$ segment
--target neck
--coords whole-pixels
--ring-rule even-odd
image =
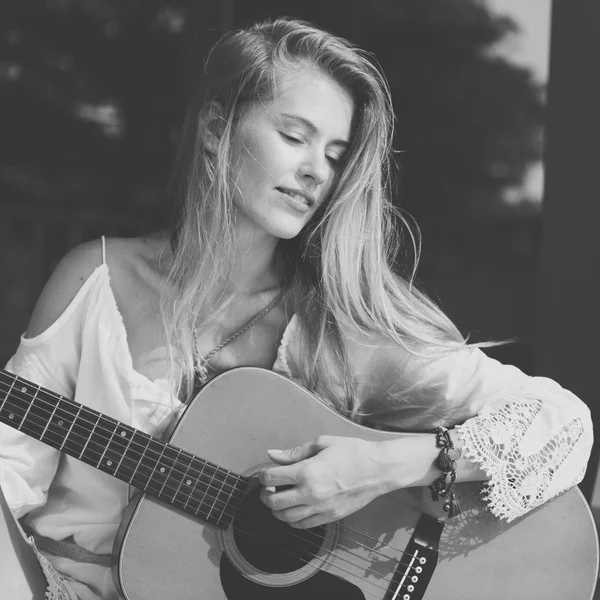
[[[279,239],[263,231],[237,226],[236,231],[236,245],[233,268],[230,277],[223,283],[222,290],[226,291],[251,293],[265,291],[278,287],[279,283],[275,269],[275,261],[276,249]],[[145,238],[146,243],[152,246],[152,259],[158,272],[166,277],[172,257],[171,246],[171,231],[163,230]]]
[[[225,286],[227,290],[234,292],[245,292],[252,293],[264,291],[277,287],[279,284],[275,268],[276,249],[279,239],[265,232],[252,227],[246,227],[240,222],[236,227],[236,244],[234,264],[232,272]]]

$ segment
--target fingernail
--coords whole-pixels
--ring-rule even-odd
[[[269,449],[268,448],[267,453],[271,454],[276,453],[274,454],[278,453],[280,454],[284,452],[283,450],[279,449]]]

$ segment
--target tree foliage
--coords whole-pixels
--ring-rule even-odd
[[[3,25],[0,50],[0,123],[4,142],[0,159],[0,180],[4,197],[35,204],[51,202],[55,206],[111,211],[117,208],[145,208],[159,211],[185,102],[186,72],[190,31],[188,26],[195,12],[191,2],[175,2],[120,0],[11,0],[0,7],[0,21]]]
[[[206,49],[222,18],[218,10],[192,0],[5,0],[0,7],[0,126],[3,142],[0,152],[0,187],[4,197],[25,203],[104,210],[128,207],[160,212],[186,97],[190,49]],[[396,144],[400,169],[399,202],[419,218],[432,213],[488,212],[499,206],[502,189],[517,184],[530,164],[541,156],[542,91],[529,72],[494,55],[494,46],[517,29],[512,21],[493,15],[477,0],[375,0],[349,3],[340,1],[242,0],[233,3],[237,23],[268,15],[291,14],[314,21],[371,50],[378,57],[390,81],[397,119]]]

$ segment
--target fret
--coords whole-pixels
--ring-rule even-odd
[[[58,403],[56,403],[53,408],[50,417],[46,423],[41,435],[40,436],[40,441],[44,441],[44,436],[45,436],[49,426],[55,416],[56,410],[58,406]]]
[[[66,443],[70,441],[75,441],[73,440],[69,440],[69,437],[73,428],[75,421],[78,417],[81,411],[82,407],[80,404],[79,406],[76,413],[73,417],[70,424],[69,428],[66,434],[64,439],[59,448],[62,451]]]
[[[127,435],[128,428],[118,421],[111,421],[109,424],[109,431],[112,429],[107,447],[103,453],[98,468],[104,472],[116,477],[117,475],[117,470],[121,463],[126,444],[124,443],[123,438],[128,438]],[[124,436],[121,434],[125,432]]]
[[[189,513],[221,526],[231,520],[231,505],[243,496],[249,481],[180,449],[153,438],[149,435],[89,408],[0,369],[0,395],[5,390],[0,406],[0,421],[106,473],[122,480]]]
[[[140,489],[145,489],[149,481],[152,470],[152,465],[156,462],[151,460],[147,455],[148,448],[151,440],[151,437],[135,429],[132,439],[132,446],[137,449],[139,455],[135,466],[128,481],[131,484]],[[150,464],[145,464],[146,461]]]
[[[32,399],[30,400],[26,411],[21,423],[21,428],[25,422],[26,422],[31,409],[36,398],[37,392],[40,388],[38,387],[34,394]],[[22,386],[20,390],[21,393],[26,396],[30,393],[30,389],[26,386]],[[35,421],[31,421],[31,423],[27,423],[28,427],[35,427],[36,424]],[[29,400],[29,398],[26,399]],[[41,424],[38,425],[41,426]]]
[[[215,476],[218,471],[215,467],[211,476],[209,484],[207,488],[207,493],[205,494],[205,498],[209,503],[209,509],[207,513],[205,513],[205,518],[210,521],[211,513],[214,507],[214,503],[210,503],[212,496],[212,487],[214,486]]]
[[[112,419],[101,414],[86,408],[84,411],[85,418],[91,423],[95,420],[87,432],[87,439],[85,447],[85,451],[81,453],[80,459],[95,468],[99,468],[103,457],[110,444],[111,434],[115,427],[116,422]]]
[[[226,503],[221,512],[216,524],[223,527],[227,527],[233,518],[235,511],[243,497],[247,488],[249,482],[246,478],[241,478],[234,474],[228,473],[228,482],[230,485],[230,489],[228,490]]]
[[[17,380],[13,380],[10,388],[3,402],[0,412],[0,416],[4,422],[13,427],[20,430],[20,428],[23,418],[24,411],[23,407],[18,404],[15,404],[11,399],[14,394],[14,385]]]
[[[4,408],[4,406],[11,394],[16,380],[14,377],[11,377],[10,386],[7,393],[6,394],[2,403],[2,405],[0,408],[0,413]],[[4,379],[6,375],[8,375],[9,374],[3,371],[2,374],[2,379]]]
[[[209,463],[204,463],[201,469],[196,485],[194,485],[193,496],[194,502],[188,502],[188,511],[201,516],[207,520],[217,522],[227,507],[229,496],[227,490],[231,487],[229,486],[223,489],[227,480],[227,472]],[[199,482],[203,484],[200,498],[196,493]],[[225,493],[226,501],[220,497],[221,493]]]
[[[230,508],[230,515],[232,516],[233,511],[236,509],[239,503],[243,498],[245,494],[249,484],[249,480],[245,478],[237,476],[236,474],[230,474],[230,481],[232,481],[232,489],[228,503],[228,508]]]
[[[204,504],[210,507],[210,503],[207,499],[207,495],[216,469],[212,464],[198,460],[199,468],[192,491],[192,497],[189,499],[194,501],[192,502],[188,502],[189,511],[202,516],[206,515]],[[200,490],[200,494],[197,494],[199,484],[202,484]]]
[[[82,458],[87,449],[90,442],[92,436],[97,426],[100,419],[100,415],[96,415],[96,421],[94,422],[90,436],[88,436],[83,447],[81,451],[77,457],[80,461]],[[91,416],[94,417],[94,415]]]
[[[216,473],[219,477],[215,477],[214,481],[220,481],[220,485],[214,496],[212,505],[207,517],[208,520],[213,516],[217,524],[218,524],[224,513],[229,501],[231,485],[227,485],[229,473],[217,468]],[[223,494],[224,498],[221,497]]]
[[[36,386],[24,385],[17,381],[11,392],[11,399],[8,404],[15,415],[19,415],[20,421],[17,429],[37,439],[39,439],[45,427],[50,412],[42,402],[40,407],[34,404],[39,388],[36,391]],[[24,405],[28,408],[23,409]]]
[[[62,397],[52,398],[45,392],[39,394],[39,397],[46,401],[45,395],[49,397],[48,403],[54,400],[54,407],[48,418],[45,428],[42,441],[58,449],[65,448],[75,450],[79,450],[73,446],[74,440],[67,444],[67,435],[72,430],[76,416],[79,411],[76,405]]]
[[[196,487],[199,481],[199,477],[202,467],[198,470],[195,465],[197,464],[202,465],[203,461],[201,461],[194,456],[188,468],[188,473],[192,480],[191,488],[189,490],[188,495],[182,509],[190,513],[196,514],[199,506],[195,506],[195,497]]]
[[[166,484],[170,483],[170,478],[174,468],[177,464],[178,457],[181,452],[181,449],[165,446],[162,450],[160,460],[160,466],[157,471],[165,475],[160,489],[157,494],[157,497],[161,498],[168,495],[164,493],[166,489],[167,493],[171,491],[171,486]]]
[[[146,489],[155,496],[159,498],[164,487],[169,474],[174,466],[174,461],[177,455],[178,451],[172,447],[167,446],[156,440],[152,439],[148,447],[154,455],[155,464],[153,466]]]
[[[125,481],[129,481],[132,477],[135,470],[135,465],[137,462],[132,455],[131,443],[136,430],[130,427],[121,426],[119,429],[119,442],[121,446],[121,450],[120,451],[122,455],[114,475]]]
[[[115,429],[116,431],[116,427],[114,427],[108,440],[99,459],[97,465],[96,463],[96,468],[100,469],[103,463],[106,453],[110,447],[114,434]],[[110,431],[110,427],[113,427],[114,423],[110,422],[107,431]]]
[[[205,506],[207,507],[211,504],[206,500],[212,478],[212,474],[215,468],[212,464],[197,458],[194,456],[188,468],[188,474],[192,482],[191,488],[188,492],[188,496],[182,508],[187,512],[194,514],[205,514]],[[207,472],[211,474],[207,476]]]
[[[173,461],[171,468],[167,471],[167,475],[158,494],[160,498],[164,500],[168,500],[169,498],[168,494],[173,493],[173,498],[170,498],[169,502],[173,502],[175,494],[177,490],[176,484],[177,474],[178,470],[176,468],[178,465],[179,459],[181,455],[181,449],[177,447],[177,455]],[[164,449],[163,452],[164,455]]]
[[[181,452],[177,460],[177,477],[172,477],[174,491],[172,499],[172,503],[182,508],[186,506],[187,499],[189,498],[194,482],[190,475],[189,470],[193,460],[193,456],[187,453]]]

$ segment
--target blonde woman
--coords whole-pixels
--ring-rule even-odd
[[[210,52],[187,114],[172,191],[182,207],[174,229],[138,239],[101,239],[75,248],[59,264],[42,293],[21,343],[6,369],[158,437],[177,417],[194,388],[221,372],[243,364],[273,369],[299,382],[344,415],[372,426],[427,432],[421,436],[377,442],[326,436],[296,448],[273,449],[267,454],[275,464],[261,473],[262,500],[278,519],[302,529],[345,517],[391,489],[432,484],[438,477],[435,426],[451,427],[450,440],[463,454],[455,463],[458,481],[491,479],[488,505],[497,517],[511,520],[582,480],[593,439],[589,411],[580,400],[551,380],[531,377],[486,357],[479,348],[469,346],[449,319],[408,281],[391,269],[400,240],[389,198],[390,150],[393,116],[386,80],[368,55],[345,41],[304,22],[281,18],[227,34]],[[92,600],[118,598],[106,560],[128,499],[127,485],[3,425],[0,441],[0,482],[10,508],[39,547],[53,597]],[[518,460],[520,436],[526,436],[535,418],[536,451]],[[44,552],[47,539],[59,542]]]

